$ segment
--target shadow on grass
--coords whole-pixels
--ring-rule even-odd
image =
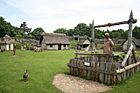
[[[29,82],[29,80],[19,79],[19,82]]]

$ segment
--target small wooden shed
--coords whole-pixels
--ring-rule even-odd
[[[1,51],[5,51],[6,50],[7,51],[15,49],[14,48],[15,39],[13,39],[8,35],[6,35],[2,38],[0,38],[0,49]]]
[[[86,49],[90,44],[90,42],[88,38],[89,38],[89,37],[85,35],[85,36],[74,35],[68,38],[70,39],[68,40],[73,41],[77,41],[78,43],[78,47],[77,45],[78,49]]]
[[[78,45],[79,45],[81,49],[86,49],[90,44],[90,43],[89,39],[84,39],[86,40],[80,40]]]

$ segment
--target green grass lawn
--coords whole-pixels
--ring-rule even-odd
[[[58,73],[66,73],[68,72],[67,63],[68,63],[70,58],[73,58],[74,54],[73,55],[73,51],[52,51],[38,52],[36,53],[32,51],[17,51],[16,55],[14,56],[13,57],[11,52],[6,52],[0,53],[0,93],[61,93],[61,91],[56,89],[52,84],[53,77]],[[26,68],[29,72],[29,81],[25,82],[21,80],[22,78],[23,73]]]
[[[31,51],[17,51],[16,55],[14,56],[12,56],[12,52],[5,52],[1,53],[0,51],[0,93],[61,93],[61,91],[57,89],[56,89],[54,85],[52,85],[52,81],[54,76],[59,73],[68,73],[68,69],[67,64],[69,61],[69,59],[74,57],[74,51],[72,50],[68,51],[54,51],[36,52],[38,53]],[[120,84],[113,86],[113,90],[105,93],[139,93],[140,89],[140,70],[139,72],[130,78],[125,81],[120,83]],[[22,78],[23,73],[26,68],[29,72],[29,81],[25,82],[21,80]]]

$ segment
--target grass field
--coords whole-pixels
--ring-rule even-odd
[[[36,53],[32,51],[17,51],[16,55],[14,56],[12,56],[12,52],[5,52],[1,53],[0,51],[0,93],[61,93],[61,91],[57,89],[52,85],[52,81],[54,76],[59,73],[68,73],[68,69],[67,64],[69,61],[69,59],[74,57],[74,55],[72,50],[68,51],[52,51],[38,52]],[[123,82],[115,86],[111,86],[113,87],[113,90],[105,93],[139,93],[140,89],[140,70],[139,72],[130,78]],[[26,68],[29,72],[29,81],[25,82],[21,80],[22,78],[23,73]]]

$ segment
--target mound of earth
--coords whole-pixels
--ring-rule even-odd
[[[61,90],[62,92],[67,93],[97,93],[106,91],[111,90],[111,87],[107,86],[103,85],[105,84],[100,84],[100,83],[89,80],[85,80],[81,78],[68,75],[62,74],[57,74],[54,78],[53,83],[56,87],[57,88]]]

